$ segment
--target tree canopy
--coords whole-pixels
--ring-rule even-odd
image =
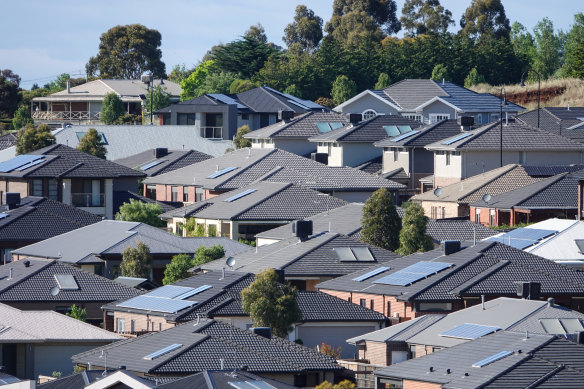
[[[149,114],[151,109],[153,113],[154,112],[162,108],[168,107],[171,103],[170,99],[171,97],[170,93],[168,93],[164,87],[160,85],[158,85],[153,89],[152,93],[148,93],[146,96],[145,107],[147,113]]]
[[[13,127],[15,130],[19,130],[29,124],[33,124],[33,120],[31,116],[29,106],[25,105],[21,105],[14,114],[12,121]]]
[[[244,36],[240,39],[229,43],[225,45],[216,47],[212,50],[210,55],[219,69],[223,71],[238,74],[240,77],[248,79],[255,75],[263,66],[270,56],[277,53],[278,49],[273,45],[259,41],[255,38],[250,36]]]
[[[192,257],[187,254],[179,254],[172,257],[171,262],[165,266],[164,277],[162,281],[163,285],[168,285],[188,277],[189,275],[188,271],[192,266]]]
[[[492,34],[497,38],[508,37],[511,29],[509,20],[506,16],[504,7],[501,0],[472,0],[471,4],[465,11],[460,21],[460,25],[462,29],[461,33],[475,38],[479,38],[486,34]]]
[[[16,145],[16,155],[25,154],[49,146],[55,143],[55,138],[51,133],[50,127],[46,124],[40,124],[36,129],[32,123],[28,123],[25,127],[20,129],[17,134],[15,145]]]
[[[119,96],[115,92],[111,92],[105,95],[102,105],[102,108],[100,116],[101,121],[106,124],[112,124],[119,118],[124,115],[124,110],[123,103]]]
[[[285,27],[283,40],[289,48],[295,45],[299,45],[303,50],[312,51],[317,47],[323,37],[323,33],[322,29],[323,25],[323,20],[304,5],[298,5],[295,10],[294,21]]]
[[[430,250],[433,248],[433,243],[431,237],[426,234],[426,230],[428,218],[424,214],[423,208],[418,203],[409,203],[405,208],[404,215],[402,219],[402,227],[399,235],[400,245],[399,249],[396,251],[401,255],[409,255],[416,252],[422,252]]]
[[[363,208],[362,225],[361,233],[363,241],[390,250],[394,251],[398,249],[400,244],[400,232],[402,225],[401,220],[397,212],[391,193],[386,188],[381,188],[373,193],[371,197],[367,199]]]
[[[162,53],[160,49],[161,41],[161,34],[157,30],[148,28],[140,24],[118,25],[101,34],[98,54],[90,58],[86,66],[87,76],[98,76],[102,78],[125,79],[139,79],[144,72],[149,71],[157,78],[164,78],[166,74],[165,65],[162,61]]]
[[[296,300],[296,292],[294,288],[289,285],[279,284],[277,273],[272,269],[268,269],[256,275],[254,280],[247,289],[242,290],[241,294],[243,311],[250,315],[250,317],[256,327],[270,327],[275,335],[282,338],[286,338],[288,334],[292,329],[292,324],[301,320],[302,316]]]
[[[233,141],[236,148],[237,149],[248,147],[251,147],[251,141],[248,139],[244,138],[244,135],[250,133],[251,131],[248,125],[244,125],[240,127],[239,127]]]
[[[339,75],[335,80],[332,87],[331,94],[335,104],[339,105],[352,97],[357,94],[357,87],[354,81],[350,80],[347,76],[343,75]]]
[[[79,142],[77,149],[91,155],[95,156],[99,158],[106,159],[107,150],[106,149],[102,138],[95,128],[90,128],[82,137]]]
[[[454,24],[452,17],[452,13],[448,10],[441,6],[439,0],[406,0],[402,9],[402,15],[400,19],[402,27],[410,37],[422,34],[435,33],[446,33],[449,26]]]
[[[131,198],[128,203],[124,203],[120,206],[119,211],[116,215],[116,220],[119,220],[144,223],[156,227],[162,227],[167,226],[165,222],[158,217],[163,211],[159,204],[142,202]]]
[[[20,77],[8,69],[0,69],[0,118],[11,118],[17,109],[20,103],[21,97],[19,93]]]
[[[86,312],[86,308],[82,308],[81,306],[76,306],[74,303],[71,307],[71,311],[66,313],[66,316],[68,316],[81,321],[85,322],[86,320],[87,313]]]
[[[120,264],[120,274],[125,277],[146,278],[150,278],[150,273],[152,266],[152,258],[149,247],[144,242],[138,242],[136,247],[129,247],[124,250],[122,254],[122,260]]]

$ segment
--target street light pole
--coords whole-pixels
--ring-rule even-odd
[[[150,84],[150,125],[153,125],[153,114],[152,110],[153,104],[153,90],[154,88],[153,83],[154,79],[152,71],[149,76]]]
[[[504,166],[503,165],[503,122],[502,115],[503,111],[502,111],[504,100],[506,105],[506,92],[504,87],[501,87],[500,109],[500,167]]]

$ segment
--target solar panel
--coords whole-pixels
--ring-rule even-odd
[[[334,130],[340,128],[341,128],[345,125],[343,123],[339,122],[329,122],[330,127]]]
[[[228,384],[233,387],[237,389],[276,389],[275,387],[269,384],[264,381],[258,380],[252,380],[248,381],[228,381]]]
[[[210,94],[208,95],[226,104],[234,104],[236,105],[238,109],[245,109],[249,107],[247,107],[236,100],[226,95],[222,94]]]
[[[156,160],[148,163],[140,167],[139,169],[143,171],[147,170],[169,160],[162,160]]]
[[[185,287],[170,285],[166,285],[159,288],[153,290],[144,295],[151,297],[162,297],[171,299],[193,290],[193,288]]]
[[[457,326],[447,331],[440,334],[440,336],[472,340],[486,335],[497,331],[502,329],[499,327],[466,323]]]
[[[328,122],[317,122],[316,124],[317,128],[320,133],[326,133],[331,131],[332,129]]]
[[[397,126],[400,133],[403,134],[408,133],[412,131],[412,128],[408,125],[399,125],[401,126]]]
[[[487,365],[504,358],[514,353],[510,351],[502,351],[498,353],[484,359],[473,364],[472,367],[479,367],[479,368]]]
[[[181,345],[183,344],[173,344],[164,348],[154,352],[143,357],[143,359],[148,360],[152,360],[171,352],[183,346]]]
[[[584,327],[581,322],[580,319],[576,318],[563,318],[559,319],[561,323],[566,330],[566,333],[576,333],[582,331],[584,331]]]
[[[517,249],[522,250],[535,244],[539,242],[537,240],[517,239],[508,238],[504,236],[499,236],[501,237],[492,237],[487,240],[499,242]]]
[[[74,275],[68,274],[54,274],[54,277],[58,285],[59,289],[64,290],[77,290],[80,288],[79,287],[76,281],[73,276]]]
[[[463,133],[453,138],[446,140],[441,143],[444,145],[449,145],[473,135],[472,133]]]
[[[107,145],[107,140],[105,136],[102,132],[98,132],[99,138],[100,136],[101,142],[102,144]],[[83,137],[87,132],[76,132],[76,136],[80,142]]]
[[[252,193],[256,192],[256,189],[249,189],[242,192],[228,198],[223,201],[228,202],[232,202],[238,199],[246,196]]]
[[[3,219],[9,216],[9,214],[4,213],[0,213],[0,219]]]
[[[357,259],[357,261],[375,261],[375,260],[370,251],[368,247],[353,247],[350,249],[354,252],[353,253]]]
[[[399,271],[401,272],[410,273],[424,274],[425,276],[433,274],[450,267],[454,264],[449,263],[437,262],[421,261],[411,265]]]
[[[453,264],[449,263],[421,261],[375,281],[373,283],[402,286],[406,286],[452,266]]]
[[[335,247],[334,250],[339,258],[341,262],[353,261],[357,261],[357,259],[349,247]]]
[[[391,139],[391,141],[397,142],[407,138],[416,134],[420,132],[417,129],[416,131],[412,131],[401,135],[395,138]]]
[[[318,109],[324,108],[323,107],[309,100],[302,100],[295,96],[281,92],[269,87],[266,86],[262,88],[264,88],[270,91],[286,98],[295,102],[295,103],[299,103],[306,106],[306,107]]]
[[[400,286],[406,286],[411,284],[421,279],[425,278],[422,274],[404,273],[397,272],[392,274],[391,274],[375,281],[373,283],[382,284]]]
[[[9,172],[22,166],[33,162],[37,160],[45,157],[44,155],[40,155],[22,154],[11,159],[0,163],[0,172]]]
[[[545,332],[549,334],[559,335],[563,335],[567,334],[564,328],[558,319],[554,318],[552,319],[539,319],[540,324],[545,331]]]
[[[215,172],[207,177],[208,178],[216,178],[218,177],[234,170],[238,168],[236,167],[228,167],[221,170]]]
[[[175,313],[196,304],[196,301],[184,300],[176,300],[168,298],[157,297],[153,297],[145,295],[141,295],[133,298],[121,303],[117,304],[117,306],[121,307],[152,311],[168,313]]]
[[[15,170],[21,171],[25,170],[31,167],[39,164],[45,162],[45,160],[46,159],[42,158],[22,166]]]
[[[380,267],[362,275],[352,279],[355,281],[361,282],[374,276],[384,272],[390,269],[390,267]]]
[[[399,136],[401,134],[397,126],[393,125],[388,125],[390,126],[383,126],[384,129],[389,137]]]
[[[210,285],[203,285],[203,286],[196,288],[175,297],[174,298],[179,300],[183,300],[187,298],[200,293],[213,287]]]
[[[506,237],[521,239],[535,240],[537,241],[546,238],[558,232],[555,230],[548,230],[532,228],[518,228],[505,234]]]

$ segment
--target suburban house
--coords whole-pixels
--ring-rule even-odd
[[[79,124],[100,124],[100,117],[103,100],[108,93],[115,93],[123,101],[125,112],[129,114],[142,115],[143,104],[149,91],[149,83],[138,80],[108,79],[97,79],[71,88],[68,81],[66,89],[46,96],[33,98],[31,104],[31,114],[36,124],[40,123],[59,124],[69,121],[77,122]],[[171,101],[179,101],[181,90],[179,84],[166,80],[153,80],[153,87],[161,86],[171,96]]]
[[[49,310],[22,310],[0,303],[0,363],[3,367],[3,372],[10,374],[22,379],[35,379],[40,375],[51,376],[53,371],[58,371],[65,375],[73,373],[73,365],[70,360],[73,355],[123,339],[118,335],[81,321]]]
[[[356,344],[359,350],[359,360],[367,360],[370,365],[385,366],[395,364],[408,359],[418,358],[431,353],[476,339],[498,331],[510,331],[533,334],[549,334],[569,337],[574,341],[577,332],[584,331],[584,314],[556,305],[553,300],[545,301],[508,298],[502,297],[449,314],[430,314],[367,334],[348,339],[348,343]]]
[[[527,186],[548,177],[567,172],[581,170],[583,166],[556,166],[552,167],[524,166],[516,164],[509,164],[474,176],[455,183],[413,196],[411,200],[419,203],[424,209],[426,216],[437,219],[441,218],[470,217],[473,221],[477,221],[476,217],[471,217],[470,204],[481,200],[487,195],[491,197]],[[488,225],[495,225],[494,211],[489,216]]]
[[[383,151],[382,168],[382,173],[385,177],[393,179],[405,184],[411,189],[415,189],[419,192],[424,192],[423,178],[434,175],[434,153],[424,148],[430,144],[463,133],[464,129],[471,129],[473,125],[465,126],[461,126],[459,120],[447,120],[445,119],[402,134],[397,134],[393,133],[391,137],[380,140],[373,145]],[[396,179],[398,172],[404,177],[400,180]]]
[[[565,137],[580,142],[584,142],[584,129],[581,124],[584,124],[584,107],[568,107],[543,107],[539,109],[539,114],[537,109],[517,115],[516,119],[521,122],[536,128],[538,127],[538,119],[539,121],[539,128]]]
[[[376,389],[394,387],[406,389],[473,388],[510,388],[553,387],[561,388],[578,387],[584,380],[584,374],[581,368],[581,361],[584,356],[584,346],[554,335],[537,335],[508,331],[500,331],[444,350],[374,371]]]
[[[112,220],[117,210],[113,208],[114,201],[114,191],[136,191],[138,187],[138,180],[147,174],[126,167],[88,154],[64,145],[56,144],[25,154],[20,155],[0,163],[0,193],[9,192],[19,194],[21,198],[28,196],[39,196],[58,201]]]
[[[12,252],[13,258],[19,259],[26,258],[49,258],[77,266],[84,270],[112,279],[119,275],[119,268],[124,250],[128,248],[135,248],[140,242],[145,244],[149,247],[152,258],[152,274],[150,278],[157,283],[161,282],[166,264],[170,263],[172,256],[179,254],[188,254],[192,255],[199,246],[210,247],[216,245],[222,245],[226,255],[234,255],[242,251],[248,250],[249,246],[222,237],[208,238],[184,238],[152,226],[142,223],[105,220],[94,224],[32,244]]]
[[[327,111],[317,112],[313,111],[294,117],[292,111],[281,112],[282,120],[276,123],[248,133],[243,137],[250,140],[253,148],[276,148],[300,155],[305,156],[316,151],[316,145],[308,141],[310,137],[337,129],[345,126],[349,124],[349,120],[344,116],[335,112]]]
[[[103,307],[107,316],[112,316],[113,320],[106,321],[106,329],[127,334],[142,334],[146,332],[159,331],[199,318],[205,317],[228,323],[241,329],[249,329],[254,326],[251,318],[242,310],[241,291],[253,281],[253,274],[235,272],[228,270],[203,272],[129,300],[114,302]],[[385,327],[386,317],[366,307],[362,307],[323,293],[314,291],[298,291],[297,302],[302,315],[301,320],[293,325],[293,329],[288,336],[288,340],[293,341],[300,339],[304,346],[314,349],[324,342],[335,347],[342,346],[343,356],[351,358],[357,350],[352,346],[345,345],[345,339]],[[162,298],[165,304],[159,304]]]
[[[505,225],[513,226],[522,223],[531,223],[543,221],[552,218],[574,219],[578,210],[578,182],[583,178],[581,173],[571,173],[565,172],[539,181],[511,191],[470,203],[470,214],[474,221],[486,225],[494,225],[498,226]]]
[[[385,188],[394,193],[403,188],[401,184],[348,167],[331,167],[280,149],[268,149],[244,148],[210,159],[144,180],[145,188],[144,192],[147,197],[160,201],[179,201],[185,197],[189,200],[184,203],[190,203],[206,200],[225,192],[240,188],[258,181],[280,182],[291,183],[332,195],[347,201],[365,201],[376,189]],[[184,196],[187,191],[188,197]]]
[[[309,140],[317,145],[317,157],[330,166],[348,166],[355,167],[383,156],[381,150],[374,146],[375,143],[389,137],[401,137],[413,134],[415,129],[421,126],[420,122],[400,116],[390,115],[379,115],[364,121],[360,121],[360,114],[354,114],[349,117],[357,116],[357,120],[348,125],[331,131],[324,131],[311,137]]]
[[[317,235],[324,232],[332,232],[350,236],[356,239],[361,239],[361,221],[364,203],[349,203],[304,219],[312,222],[312,235]],[[449,240],[471,241],[481,240],[497,234],[497,232],[484,226],[476,224],[468,220],[452,219],[428,219],[426,227],[426,232],[438,246],[442,241]],[[295,237],[291,223],[255,235],[258,246],[270,244]],[[402,207],[397,207],[398,216],[403,217],[403,211]]]
[[[223,236],[236,240],[242,239],[253,240],[256,234],[290,222],[294,220],[302,219],[346,204],[344,200],[307,188],[289,183],[261,181],[220,195],[163,213],[160,218],[167,221],[167,226],[175,233],[186,235],[185,225],[188,219],[193,219],[197,225],[202,225],[208,236]]]
[[[280,338],[267,338],[222,322],[209,319],[201,319],[161,331],[144,335],[75,355],[72,360],[76,365],[87,368],[90,364],[93,369],[106,369],[105,360],[101,355],[107,355],[107,366],[125,366],[126,370],[141,377],[149,376],[163,379],[167,377],[183,377],[210,369],[227,369],[231,370],[247,366],[247,371],[269,379],[277,379],[282,382],[301,387],[312,387],[326,380],[333,382],[336,376],[344,370],[333,358],[314,350]]]
[[[0,302],[25,311],[38,310],[50,310],[62,313],[69,312],[74,304],[78,307],[85,308],[87,312],[87,322],[98,325],[103,322],[103,313],[100,307],[107,303],[121,299],[125,299],[137,296],[140,291],[115,282],[58,261],[43,259],[30,259],[16,261],[0,266]]]
[[[154,112],[160,117],[160,124],[169,125],[185,125],[194,126],[195,132],[204,138],[232,140],[238,128],[247,124],[252,131],[273,124],[282,119],[278,114],[282,111],[292,111],[293,115],[314,111],[323,111],[328,109],[309,100],[304,100],[265,86],[252,89],[244,92],[233,94],[204,94],[193,99],[180,102]]]
[[[584,145],[564,137],[542,130],[537,129],[513,120],[503,121],[498,121],[474,130],[466,131],[461,134],[435,142],[425,147],[434,153],[434,187],[446,186],[481,173],[512,163],[528,166],[549,166],[579,164],[583,163]]]
[[[577,271],[545,259],[498,242],[483,241],[473,245],[460,246],[460,242],[445,242],[443,248],[398,258],[382,266],[372,266],[351,274],[316,284],[318,290],[354,302],[364,300],[373,302],[375,310],[388,316],[398,318],[401,322],[431,313],[446,313],[456,311],[479,303],[482,295],[488,300],[500,297],[515,297],[521,291],[520,296],[535,299],[554,297],[558,304],[580,311],[584,311],[584,288],[582,283],[584,275]]]
[[[212,158],[212,156],[195,150],[170,150],[166,148],[159,147],[142,152],[128,157],[115,160],[114,162],[124,166],[144,172],[149,177],[165,173],[208,159]]]
[[[500,98],[487,93],[477,93],[447,81],[437,82],[430,79],[405,79],[380,90],[366,90],[334,108],[335,111],[345,113],[361,113],[366,120],[378,114],[393,115],[400,115],[427,124],[434,123],[446,119],[456,119],[462,116],[473,116],[475,123],[485,124],[499,119],[501,109],[505,116],[512,116],[524,111],[524,107],[511,103],[503,103]]]
[[[376,264],[382,264],[388,266],[387,262],[391,262],[399,256],[391,251],[370,245],[353,238],[335,233],[325,232],[310,236],[302,236],[303,227],[297,227],[297,236],[232,256],[229,267],[234,271],[257,274],[269,268],[273,269],[280,274],[281,279],[289,282],[299,290],[315,290],[315,285],[320,282],[368,268]],[[226,261],[222,258],[199,266],[204,270],[220,270],[226,266]],[[362,305],[371,309],[375,307],[368,301],[363,300]],[[377,312],[382,308],[376,307]]]
[[[9,205],[0,205],[0,265],[12,261],[11,251],[31,244],[101,221],[102,217],[62,203],[42,197],[29,196]]]

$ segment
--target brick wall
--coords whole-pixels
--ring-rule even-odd
[[[397,315],[400,319],[400,321],[411,319],[423,315],[413,311],[411,303],[397,301],[395,297],[391,296],[376,295],[363,293],[338,291],[321,289],[320,291],[337,297],[347,301],[351,298],[351,303],[360,304],[360,299],[365,299],[367,308],[371,308],[371,301],[373,301],[373,310],[383,314],[389,317],[395,317]],[[389,304],[389,312],[388,309],[388,302]]]
[[[375,365],[387,366],[391,364],[391,355],[385,342],[380,342],[366,341],[366,348],[364,354],[364,359],[368,360],[370,364]]]
[[[117,325],[118,319],[125,319],[124,328],[125,332],[131,332],[131,323],[134,319],[134,332],[153,331],[159,331],[174,327],[175,323],[169,323],[165,318],[157,316],[152,316],[141,314],[122,312],[114,312],[114,328],[109,330],[118,331]],[[154,327],[152,327],[152,323],[154,323]]]
[[[408,380],[404,379],[403,382],[403,389],[440,389],[441,385],[439,384],[420,381]]]

